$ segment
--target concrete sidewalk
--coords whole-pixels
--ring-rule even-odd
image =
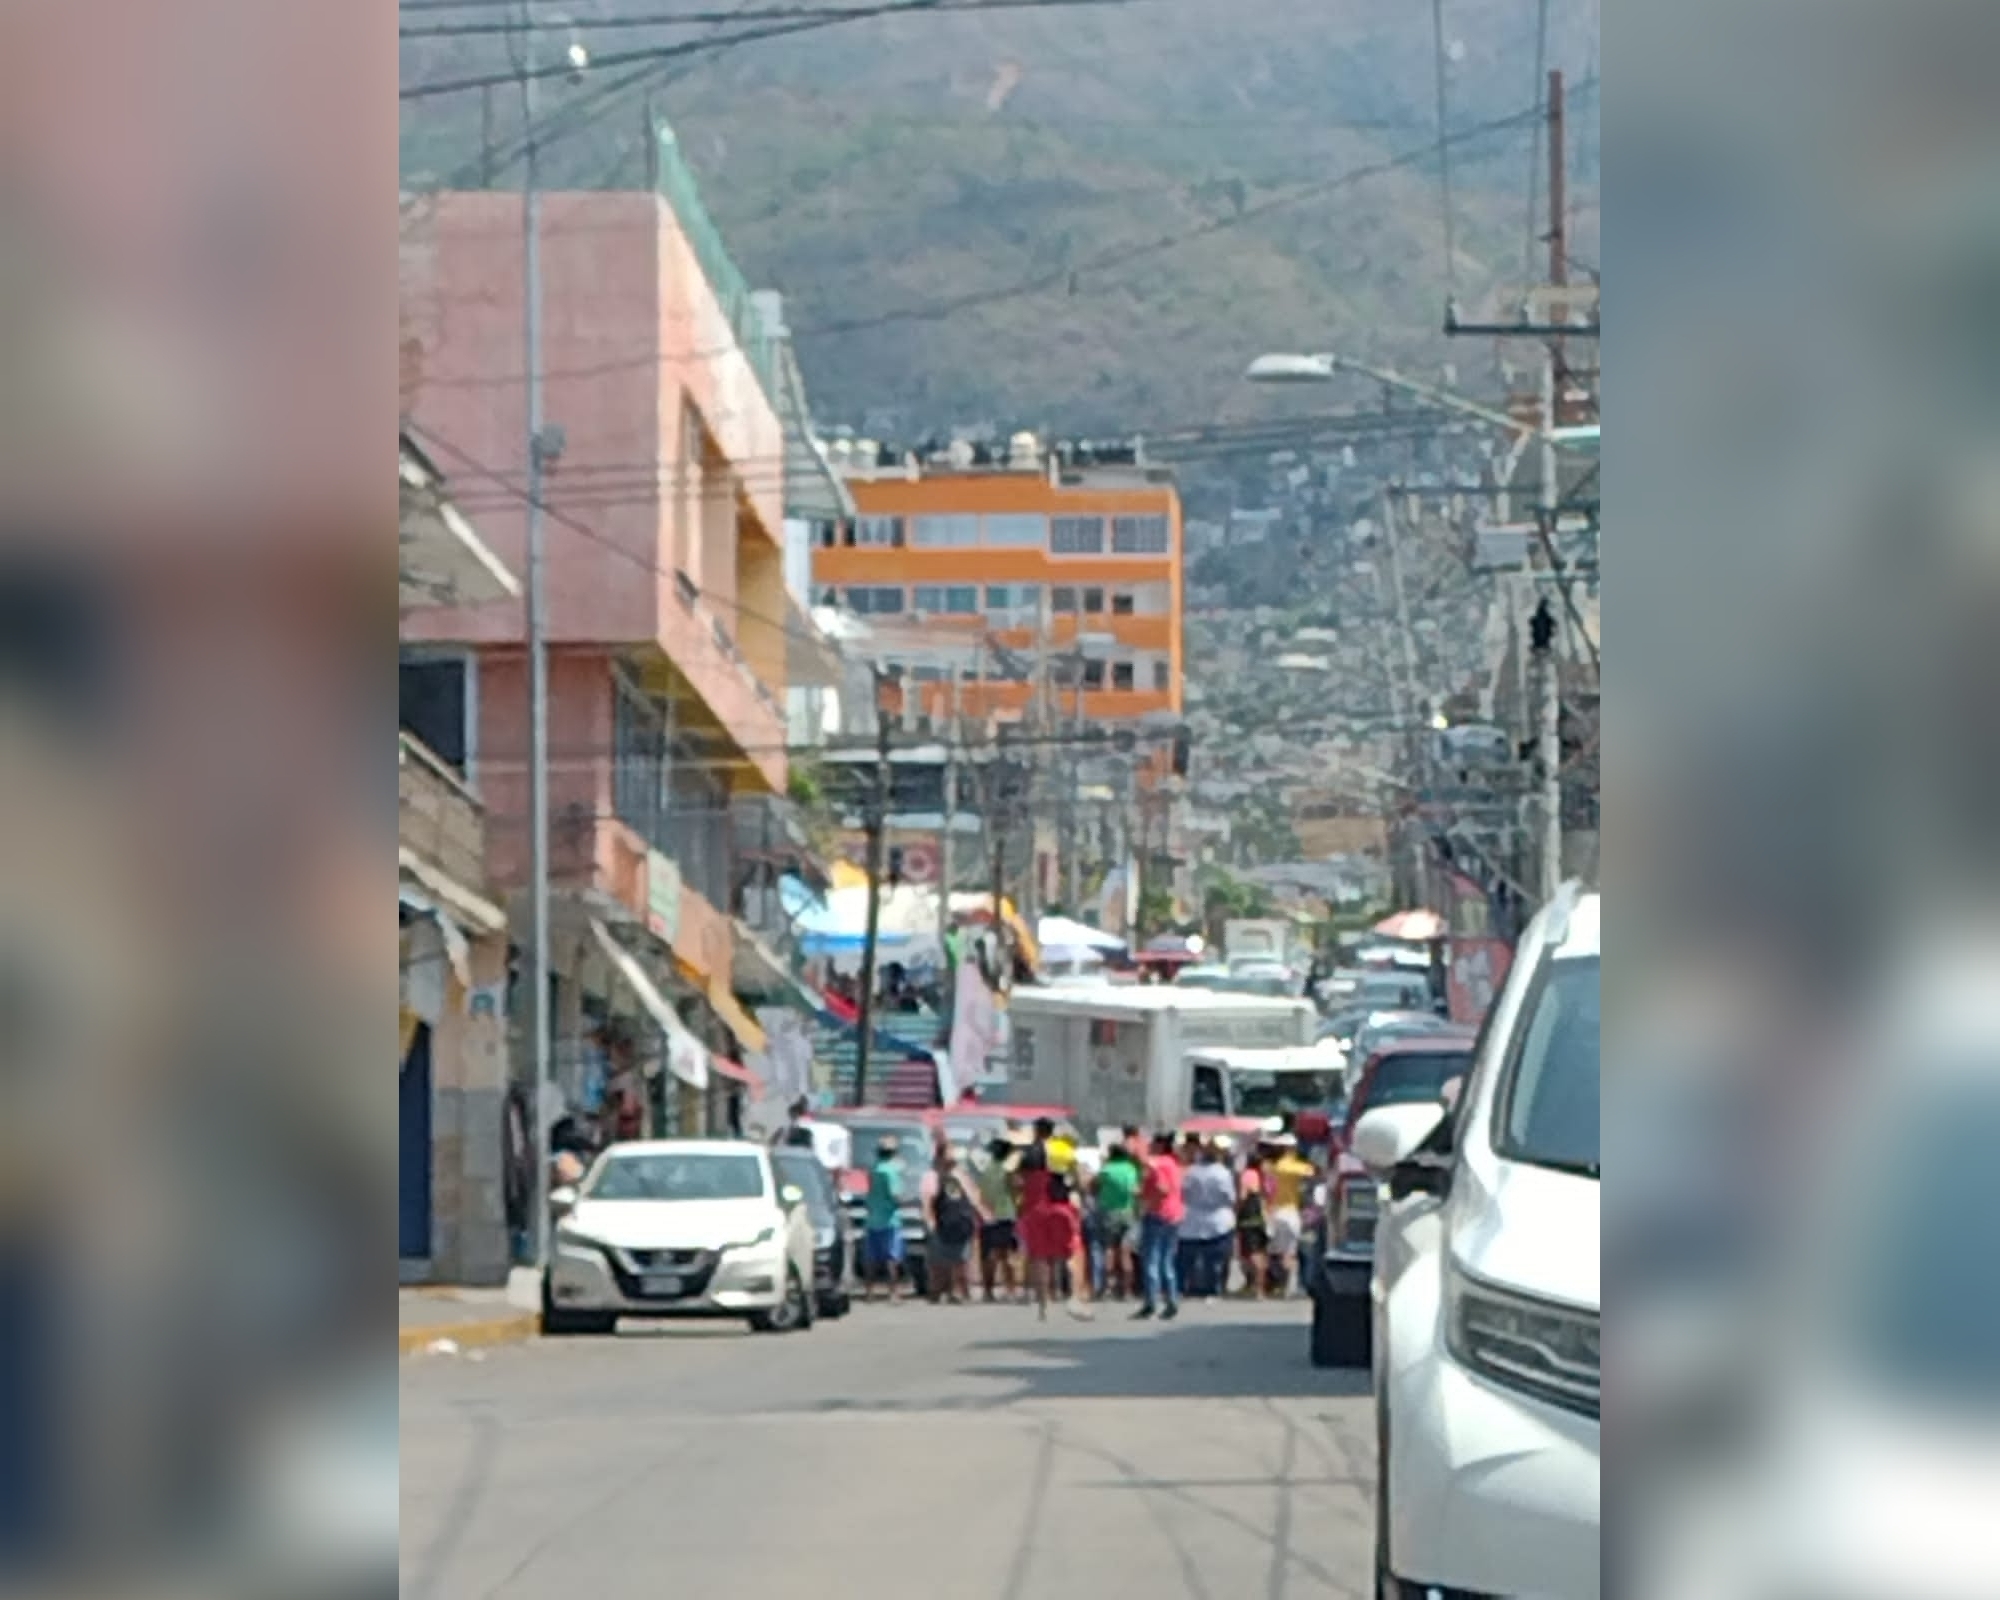
[[[508,1287],[478,1288],[435,1286],[402,1287],[399,1291],[399,1355],[424,1352],[443,1339],[461,1349],[516,1342],[534,1336],[539,1326],[536,1299],[538,1284],[533,1273],[517,1271]]]

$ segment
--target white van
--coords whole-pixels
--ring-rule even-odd
[[[1371,1289],[1378,1436],[1377,1593],[1398,1595],[1466,1592],[1596,1600],[1599,1589],[1599,1152],[1600,900],[1571,885],[1540,913],[1523,936],[1506,986],[1496,999],[1458,1104],[1390,1104],[1360,1116],[1350,1147],[1382,1186]]]

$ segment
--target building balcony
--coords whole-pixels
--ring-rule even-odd
[[[486,884],[486,819],[483,807],[461,779],[420,741],[399,731],[399,847],[412,851],[456,882],[478,893]]]

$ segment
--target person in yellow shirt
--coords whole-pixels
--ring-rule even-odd
[[[1312,1164],[1300,1156],[1294,1137],[1283,1134],[1270,1141],[1271,1159],[1266,1162],[1266,1180],[1269,1187],[1268,1221],[1270,1258],[1274,1276],[1284,1295],[1296,1294],[1299,1285],[1295,1269],[1302,1236],[1302,1214],[1305,1198],[1318,1173]]]
[[[1049,1168],[1052,1173],[1068,1177],[1074,1173],[1077,1159],[1077,1146],[1073,1130],[1065,1125],[1053,1133],[1046,1141]]]

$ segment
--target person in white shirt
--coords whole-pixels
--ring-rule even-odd
[[[1213,1298],[1226,1293],[1236,1215],[1236,1198],[1234,1177],[1212,1143],[1203,1142],[1183,1179],[1184,1218],[1180,1236],[1189,1243],[1192,1278],[1183,1288],[1190,1298]]]

